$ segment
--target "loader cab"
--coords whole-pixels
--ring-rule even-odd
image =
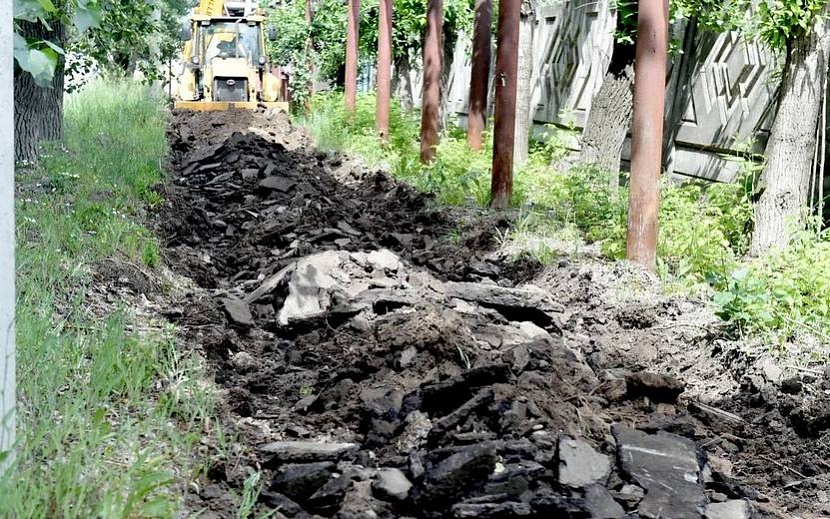
[[[213,101],[230,102],[242,102],[255,101],[261,88],[261,72],[266,69],[267,63],[263,23],[259,17],[243,18],[229,18],[206,17],[202,19],[193,18],[191,43],[193,48],[190,66],[199,69],[199,82],[197,86],[205,99]]]
[[[177,106],[183,106],[208,109],[222,109],[226,106],[243,106],[249,108],[262,104],[275,106],[278,101],[282,87],[281,78],[272,71],[267,59],[266,34],[271,37],[271,31],[265,29],[266,17],[251,7],[256,2],[223,2],[223,15],[210,14],[220,5],[212,0],[202,0],[201,9],[191,15],[189,22],[182,30],[181,36],[184,41],[183,58],[185,66],[179,81]]]

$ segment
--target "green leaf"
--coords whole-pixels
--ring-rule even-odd
[[[100,6],[96,3],[90,2],[84,2],[83,7],[79,2],[79,7],[76,11],[73,18],[73,24],[81,34],[91,28],[99,26],[102,18]]]
[[[18,59],[18,63],[23,70],[31,74],[37,84],[42,87],[47,87],[51,85],[57,63],[57,53],[49,49],[43,50],[28,48],[28,56],[22,61]]]
[[[13,5],[13,15],[14,19],[23,20],[34,22],[46,17],[49,14],[55,12],[55,7],[50,0],[14,0]]]

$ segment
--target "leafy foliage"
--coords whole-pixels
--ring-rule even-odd
[[[316,3],[311,25],[306,22],[306,0],[289,0],[269,12],[269,24],[277,30],[277,39],[269,44],[269,54],[273,62],[281,66],[292,66],[293,70],[291,84],[295,100],[301,105],[305,100],[305,86],[309,80],[308,72],[313,64],[321,79],[331,81],[337,78],[345,63],[347,4],[341,0],[320,0]],[[428,0],[393,0],[393,24],[392,45],[394,57],[415,56],[420,48],[426,24],[425,15]],[[365,63],[374,61],[377,51],[379,0],[363,0],[361,4],[359,52],[360,60]],[[455,35],[462,30],[471,33],[474,7],[472,0],[446,0],[444,18],[445,35]],[[310,55],[306,50],[309,37],[313,43]]]
[[[148,80],[154,80],[160,77],[158,65],[179,53],[181,46],[177,36],[181,25],[181,17],[188,8],[188,0],[156,0],[152,2],[135,2],[131,0],[100,0],[103,13],[99,24],[72,43],[72,50],[81,54],[107,71],[119,76],[139,69]],[[89,66],[89,61],[82,61],[75,64],[82,71]]]
[[[738,31],[743,35],[752,39],[759,39],[777,50],[786,50],[797,40],[807,34],[827,4],[827,0],[735,0],[724,2],[717,0],[678,0],[673,3],[673,8],[678,15],[687,18],[695,17],[704,28],[718,32],[729,31]]]
[[[98,0],[64,0],[54,3],[50,0],[14,0],[13,16],[15,21],[14,44],[14,56],[16,65],[21,71],[30,73],[38,85],[47,86],[51,84],[59,58],[64,52],[61,42],[56,42],[24,37],[18,26],[21,21],[36,24],[42,24],[48,28],[51,22],[73,27],[79,35],[100,24],[101,14],[101,7]]]
[[[109,70],[128,71],[133,67],[139,68],[150,80],[158,77],[157,64],[178,52],[179,44],[176,38],[181,16],[189,6],[188,0],[156,0],[148,2],[137,2],[126,0],[14,0],[14,17],[17,25],[24,22],[40,24],[47,29],[58,23],[70,28],[67,42],[25,38],[17,26],[14,37],[15,61],[20,70],[32,74],[39,86],[47,86],[51,83],[59,59],[68,49],[80,54],[85,58],[72,62],[70,72],[85,71],[94,61]]]
[[[728,277],[715,295],[714,301],[722,318],[732,322],[741,333],[764,334],[781,343],[786,342],[799,332],[812,332],[824,337],[830,336],[830,258],[830,242],[825,235],[819,235],[811,231],[802,231],[788,248],[782,251],[777,251],[735,269]]]

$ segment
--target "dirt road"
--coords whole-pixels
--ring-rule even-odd
[[[194,280],[197,287],[172,299],[167,317],[178,326],[183,344],[204,353],[220,386],[228,427],[238,434],[233,463],[216,463],[207,482],[191,495],[187,506],[205,517],[235,517],[235,498],[251,471],[262,471],[264,484],[257,511],[278,510],[276,517],[398,518],[487,517],[685,518],[810,517],[830,512],[826,433],[830,416],[824,393],[830,386],[824,375],[784,371],[719,339],[721,325],[703,304],[662,296],[654,279],[627,266],[576,262],[565,257],[547,269],[529,259],[515,261],[499,252],[499,233],[510,226],[509,217],[436,207],[430,198],[348,158],[316,151],[307,136],[277,113],[173,114],[169,133],[173,154],[166,203],[155,220],[171,267]]]

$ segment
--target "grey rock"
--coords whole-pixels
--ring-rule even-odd
[[[502,494],[508,496],[520,496],[531,488],[532,484],[546,473],[546,468],[540,464],[533,461],[523,460],[518,463],[512,464],[508,464],[503,471],[494,473],[489,479],[483,490],[488,494]]]
[[[405,368],[409,366],[418,354],[418,350],[414,346],[410,346],[404,350],[400,355],[398,363],[401,368]]]
[[[542,338],[550,338],[550,334],[545,330],[533,323],[528,321],[520,322],[519,329],[529,338],[533,339],[541,337]]]
[[[628,395],[630,397],[634,397],[645,396],[655,401],[672,403],[676,402],[678,397],[685,389],[683,383],[677,379],[668,375],[649,372],[637,372],[629,374],[625,377]]]
[[[231,357],[230,362],[238,369],[242,371],[249,371],[253,369],[257,366],[257,362],[255,358],[249,353],[244,351],[240,351],[235,354]]]
[[[295,182],[287,178],[275,176],[268,176],[257,184],[262,188],[279,191],[285,193],[291,190],[295,186]]]
[[[259,501],[274,509],[278,509],[280,513],[281,513],[287,517],[293,517],[304,513],[304,511],[300,505],[286,496],[280,493],[267,490],[263,490],[260,495]]]
[[[611,472],[611,463],[609,457],[597,452],[586,442],[563,436],[559,442],[559,483],[577,489],[593,483],[604,481]]]
[[[341,507],[339,511],[334,515],[334,519],[391,519],[393,516],[389,505],[374,498],[371,491],[371,482],[367,481],[356,481],[353,485],[352,490],[346,494]]]
[[[699,519],[706,501],[701,479],[700,453],[694,442],[676,435],[665,433],[652,435],[620,425],[614,425],[611,430],[617,442],[619,462],[623,473],[647,491],[639,505],[638,512],[641,517],[651,519],[670,517],[674,519]]]
[[[226,492],[222,488],[222,487],[216,484],[209,484],[204,487],[201,492],[201,497],[206,500],[216,499],[223,496]]]
[[[749,519],[753,516],[749,502],[738,500],[731,500],[721,503],[711,503],[705,506],[705,519]]]
[[[630,484],[626,484],[618,491],[612,492],[612,496],[619,501],[625,504],[627,509],[633,509],[642,500],[645,495],[645,491],[639,486]]]
[[[367,259],[368,263],[377,270],[382,270],[392,272],[397,271],[401,266],[401,261],[399,257],[387,249],[382,249],[377,251],[373,251],[368,254]]]
[[[353,474],[344,473],[338,477],[332,477],[320,488],[308,498],[307,504],[307,508],[312,511],[327,515],[331,515],[337,511],[341,504],[347,492],[351,490],[356,476]]]
[[[436,442],[444,437],[477,410],[491,404],[494,400],[495,394],[491,388],[484,388],[469,400],[448,415],[434,422],[432,429],[429,434],[430,441]]]
[[[376,495],[380,498],[386,500],[404,500],[408,497],[412,484],[400,470],[395,468],[383,468],[378,471],[373,482],[372,487]]]
[[[299,400],[294,406],[294,410],[299,413],[305,413],[309,411],[311,407],[315,405],[318,399],[318,397],[314,395],[309,395]]]
[[[508,288],[490,284],[464,282],[460,283],[450,282],[445,285],[445,296],[449,299],[455,298],[476,303],[480,305],[497,311],[510,320],[530,321],[539,326],[547,327],[556,325],[556,320],[552,314],[563,312],[563,307],[554,301],[549,293],[541,289],[529,286],[524,288]]]
[[[471,518],[494,519],[507,519],[515,517],[525,517],[533,515],[533,509],[527,504],[522,502],[508,502],[498,503],[460,503],[452,506],[451,511],[452,517],[459,519]]]
[[[359,445],[352,443],[322,443],[307,441],[281,441],[273,442],[264,445],[259,448],[262,453],[273,455],[272,461],[279,463],[293,463],[327,461],[336,461],[359,450]]]
[[[590,513],[591,519],[619,519],[625,517],[625,511],[613,498],[609,492],[604,486],[598,485],[589,485],[585,490],[585,506]]]
[[[232,324],[244,327],[250,327],[254,325],[254,320],[248,304],[243,301],[236,298],[223,298],[220,302],[229,320]]]
[[[335,464],[330,462],[318,462],[316,463],[287,465],[280,468],[271,483],[269,490],[279,492],[290,498],[299,502],[305,501],[324,485],[332,475]]]
[[[493,471],[496,464],[496,451],[494,445],[480,444],[464,448],[432,467],[426,474],[423,485],[421,497],[428,501],[435,502],[440,502],[463,493],[471,487],[482,481],[486,480]]]
[[[512,349],[512,359],[513,357],[512,369],[517,375],[523,372],[530,362],[530,351],[527,345],[519,345]]]
[[[257,179],[259,171],[256,169],[250,168],[240,170],[241,177],[245,181],[249,181]]]

